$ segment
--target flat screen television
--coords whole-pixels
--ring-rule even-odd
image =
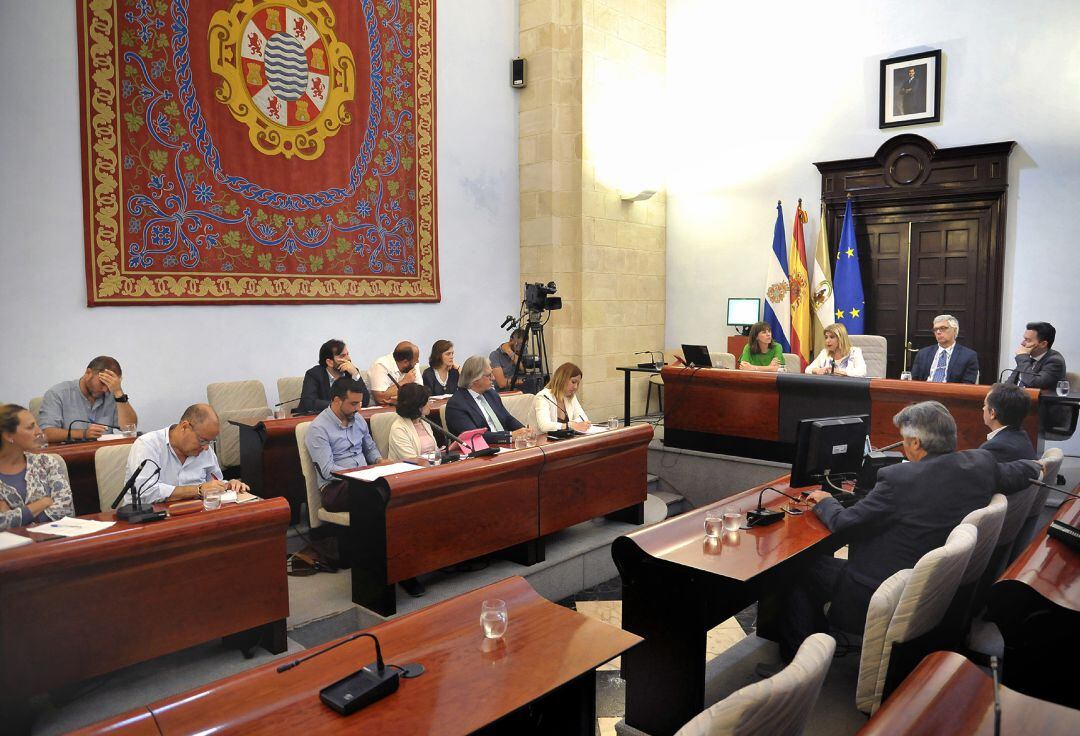
[[[759,321],[761,302],[760,298],[729,298],[727,308],[727,326],[748,328]]]

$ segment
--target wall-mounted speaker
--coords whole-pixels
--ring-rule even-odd
[[[525,70],[526,59],[519,57],[512,60],[511,83],[512,87],[517,88],[522,88],[526,87]]]

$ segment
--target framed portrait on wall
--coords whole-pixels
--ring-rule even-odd
[[[941,87],[941,49],[881,60],[880,66],[879,129],[940,121]]]

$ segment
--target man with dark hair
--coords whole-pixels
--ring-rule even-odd
[[[372,397],[380,404],[387,405],[396,403],[396,398],[399,385],[407,383],[423,383],[418,367],[419,359],[419,349],[417,345],[407,341],[399,342],[391,354],[380,357],[374,362],[369,370]]]
[[[498,390],[508,390],[517,387],[511,384],[519,357],[524,348],[527,337],[527,331],[521,328],[517,328],[510,333],[508,340],[502,344],[495,350],[491,352],[488,358],[493,371],[495,385]],[[523,377],[519,375],[513,384],[520,384]]]
[[[999,462],[1004,462],[1023,459],[1032,460],[1036,459],[1036,454],[1029,437],[1020,427],[1030,408],[1029,398],[1025,390],[1015,385],[1007,383],[998,383],[993,386],[984,399],[983,410],[983,419],[987,428],[991,430],[981,448],[992,453]]]
[[[301,414],[312,414],[324,410],[330,403],[331,386],[343,376],[347,376],[358,385],[363,397],[362,406],[369,406],[371,397],[367,387],[361,377],[359,370],[351,360],[346,344],[339,339],[329,339],[319,349],[319,364],[309,369],[305,374],[299,403],[294,413]],[[284,401],[293,397],[282,397]]]
[[[1009,382],[1025,387],[1043,389],[1055,389],[1058,382],[1066,379],[1066,365],[1063,357],[1059,352],[1051,349],[1056,337],[1056,329],[1048,322],[1029,322],[1026,326],[1020,345],[1015,355],[1016,367],[1009,378]]]
[[[194,404],[187,408],[177,424],[142,435],[133,444],[127,460],[126,475],[131,476],[145,460],[149,460],[134,483],[140,489],[142,502],[174,501],[201,497],[208,490],[232,490],[238,492],[248,490],[248,486],[238,479],[224,480],[218,460],[212,446],[220,431],[220,421],[214,409],[207,404]],[[130,493],[123,502],[130,503]]]
[[[48,442],[62,442],[70,437],[89,440],[98,438],[112,427],[120,428],[126,425],[137,425],[138,417],[121,385],[122,371],[117,360],[108,356],[99,356],[90,361],[82,377],[77,380],[63,382],[52,387],[45,393],[38,415],[38,424],[44,431]],[[70,427],[73,422],[82,426]]]
[[[930,401],[907,406],[892,418],[903,440],[903,451],[909,462],[880,469],[874,488],[859,502],[846,508],[828,492],[814,490],[806,499],[829,532],[850,534],[851,543],[847,561],[824,555],[814,560],[798,583],[788,592],[780,641],[781,656],[789,662],[806,636],[816,631],[827,631],[830,624],[845,632],[862,633],[870,599],[881,584],[897,571],[913,567],[923,555],[944,544],[952,529],[970,512],[986,505],[995,492],[1011,493],[1024,489],[1039,472],[1039,463],[1023,460],[999,465],[991,453],[980,449],[956,452],[956,422],[940,402]],[[758,665],[758,675],[771,676],[774,664]],[[826,618],[824,603],[833,601]]]

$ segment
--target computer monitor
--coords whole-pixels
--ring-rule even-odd
[[[683,344],[682,347],[684,359],[688,364],[699,368],[706,367],[712,367],[711,359],[709,354],[708,347],[703,345],[693,345]]]
[[[824,482],[826,477],[835,478],[834,485],[839,486],[840,475],[854,479],[862,465],[869,428],[869,415],[864,415],[800,420],[798,427],[790,483],[791,487],[796,488],[820,484],[823,490],[833,492]]]
[[[742,328],[740,331],[744,331],[754,324],[759,321],[761,298],[729,298],[727,308],[727,325]]]

